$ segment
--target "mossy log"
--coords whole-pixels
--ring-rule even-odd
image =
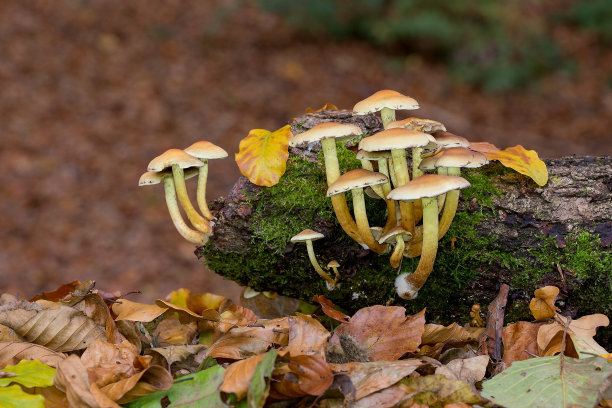
[[[336,304],[349,310],[375,304],[401,304],[413,313],[427,306],[428,319],[444,323],[469,319],[469,309],[473,303],[488,304],[496,295],[501,282],[511,286],[506,320],[530,319],[528,305],[534,289],[543,285],[556,285],[562,290],[558,305],[572,316],[597,312],[612,315],[612,157],[568,157],[545,160],[549,173],[549,183],[539,188],[531,179],[495,163],[463,174],[473,186],[462,191],[460,207],[452,226],[440,243],[434,270],[416,300],[406,301],[395,296],[393,282],[399,272],[409,272],[415,269],[418,259],[404,259],[399,270],[391,268],[388,255],[380,255],[364,249],[345,234],[336,222],[330,200],[324,197],[327,188],[319,145],[303,149],[291,149],[286,173],[275,187],[268,188],[255,186],[243,177],[238,180],[227,199],[217,201],[212,207],[217,219],[210,242],[196,252],[206,260],[209,268],[226,277],[259,290],[269,290],[310,301],[315,294],[323,294]],[[325,265],[332,260],[340,262],[340,287],[330,291],[312,268],[304,245],[290,243],[290,237],[308,227],[324,234],[326,238],[313,243],[320,264]],[[352,117],[347,111],[307,114],[291,123],[295,134],[307,129],[324,120],[358,124],[368,135],[381,129],[380,121],[376,116]],[[367,209],[371,225],[385,225],[385,206],[383,201],[368,198]],[[340,164],[342,171],[361,167],[350,148],[338,143]]]

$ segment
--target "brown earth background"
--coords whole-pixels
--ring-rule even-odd
[[[612,92],[608,83],[612,73],[612,51],[596,45],[593,36],[562,25],[553,33],[566,54],[578,61],[574,75],[561,72],[546,76],[530,87],[502,93],[487,93],[450,79],[445,65],[413,55],[399,55],[360,41],[307,38],[292,30],[280,17],[262,11],[248,1],[228,14],[220,1],[79,1],[75,0],[37,1],[5,0],[0,4],[0,291],[30,296],[73,280],[96,279],[99,288],[110,291],[142,290],[135,300],[150,301],[182,286],[197,292],[209,291],[235,297],[239,286],[206,271],[193,254],[194,247],[180,238],[167,215],[161,187],[138,188],[137,181],[150,159],[171,147],[183,148],[202,138],[223,146],[231,157],[211,162],[208,197],[225,196],[239,175],[233,156],[240,140],[253,128],[277,129],[309,107],[317,108],[329,101],[348,110],[354,103],[380,89],[389,88],[409,94],[422,104],[418,116],[441,120],[452,131],[475,141],[489,141],[501,147],[521,144],[537,151],[543,158],[573,154],[596,155],[612,153]]]

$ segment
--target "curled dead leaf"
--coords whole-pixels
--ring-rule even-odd
[[[539,158],[537,153],[533,150],[526,150],[523,146],[519,145],[500,150],[489,143],[470,143],[470,149],[483,153],[489,161],[497,160],[501,162],[504,166],[509,167],[533,179],[538,185],[543,186],[548,182],[548,172],[545,163]]]
[[[535,298],[532,298],[529,306],[530,310],[536,321],[540,321],[555,317],[557,309],[554,304],[560,291],[556,286],[545,286],[534,291]]]
[[[284,359],[288,361],[278,364],[273,373],[273,377],[276,381],[271,384],[270,397],[277,399],[289,399],[296,398],[308,395],[317,396],[322,394],[332,385],[334,378],[330,365],[323,358],[313,355],[301,355]]]
[[[113,304],[112,311],[117,315],[116,320],[126,320],[140,322],[148,322],[152,321],[164,313],[167,309],[158,306],[134,302],[125,299],[121,299],[121,301]]]
[[[56,368],[60,362],[67,357],[62,353],[57,352],[43,346],[31,343],[10,341],[8,342],[0,342],[0,367],[17,364],[20,360],[38,360],[47,365]]]
[[[323,295],[314,295],[313,300],[321,305],[323,313],[329,317],[333,319],[342,323],[350,322],[350,317],[339,311],[335,309],[335,305],[328,299]]]

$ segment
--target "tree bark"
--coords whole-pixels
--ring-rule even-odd
[[[489,180],[495,191],[473,191],[471,196],[461,200],[454,226],[441,241],[434,271],[415,301],[403,301],[394,295],[393,281],[398,272],[388,265],[388,255],[378,255],[361,247],[345,236],[334,221],[315,213],[303,217],[311,222],[310,227],[330,238],[315,242],[317,257],[326,264],[331,258],[341,262],[340,288],[329,292],[307,262],[305,247],[289,243],[277,252],[260,239],[258,223],[263,214],[272,214],[261,199],[264,187],[255,186],[243,177],[239,179],[226,199],[215,202],[212,212],[218,219],[213,228],[214,235],[206,246],[198,249],[197,253],[207,259],[210,267],[222,275],[259,290],[271,290],[310,301],[313,294],[323,294],[344,308],[353,309],[377,303],[391,302],[401,304],[414,311],[427,306],[429,319],[442,323],[463,318],[469,321],[469,308],[474,302],[486,304],[496,297],[501,283],[511,285],[507,319],[529,319],[528,303],[537,287],[550,284],[561,288],[560,305],[570,315],[598,312],[610,315],[612,311],[612,270],[611,242],[612,238],[612,157],[567,157],[545,160],[549,174],[549,183],[542,188],[526,177],[494,163],[470,173],[479,180]],[[368,134],[381,130],[380,119],[374,115],[354,117],[347,111],[325,112],[301,116],[292,122],[293,133],[299,133],[321,122],[330,121],[357,124]],[[290,149],[290,155],[316,164],[318,148]],[[414,270],[416,259],[403,261],[401,272]],[[289,229],[288,219],[276,219],[279,229]],[[287,210],[286,217],[293,216],[292,208]]]

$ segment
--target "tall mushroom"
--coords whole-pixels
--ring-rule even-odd
[[[392,164],[394,171],[397,184],[393,187],[398,187],[408,183],[410,179],[406,157],[406,148],[423,147],[435,142],[434,138],[429,134],[407,129],[396,128],[382,131],[361,140],[359,144],[359,148],[366,151],[378,151],[391,150]],[[413,204],[408,202],[400,202],[401,226],[412,234],[414,234],[415,225]]]
[[[386,251],[387,246],[379,244],[374,238],[371,231],[367,217],[363,191],[364,187],[382,184],[388,182],[388,178],[383,174],[362,169],[355,169],[344,174],[330,186],[327,191],[327,196],[332,197],[338,195],[344,195],[345,192],[351,191],[353,200],[353,208],[355,219],[359,234],[364,243],[372,250],[380,254]]]
[[[324,235],[315,231],[308,229],[306,229],[291,238],[291,242],[305,242],[307,247],[307,251],[310,261],[312,265],[316,271],[326,282],[328,289],[332,289],[335,287],[336,281],[324,270],[322,268],[318,263],[314,250],[312,242],[319,239],[324,238]]]
[[[333,122],[326,122],[317,125],[309,130],[299,134],[293,135],[288,144],[293,147],[306,143],[321,142],[324,159],[328,187],[340,177],[340,172],[336,146],[336,141],[346,140],[362,134],[361,130],[358,126],[341,124]],[[352,238],[358,242],[363,242],[360,236],[355,222],[351,216],[344,195],[338,195],[331,198],[335,214],[343,230]]]
[[[413,110],[419,108],[418,102],[412,98],[404,95],[396,91],[390,90],[382,90],[377,92],[365,99],[359,102],[353,107],[353,115],[363,115],[379,111],[381,111],[381,117],[384,128],[389,123],[395,121],[395,110]]]
[[[192,205],[188,195],[185,183],[184,173],[183,169],[193,167],[202,167],[204,164],[198,159],[179,149],[170,149],[153,159],[148,166],[148,171],[160,172],[167,168],[171,168],[178,200],[185,212],[189,220],[195,228],[203,232],[207,233],[210,229],[209,221],[198,213]]]
[[[164,182],[165,198],[169,213],[175,227],[182,237],[193,244],[202,245],[207,241],[207,235],[201,231],[191,229],[184,221],[182,217],[178,206],[172,173],[170,171],[158,172],[153,172],[149,171],[142,174],[139,180],[139,186],[151,185],[158,184],[163,181]],[[192,177],[197,175],[197,171],[187,171],[185,174],[186,178]]]
[[[396,278],[395,285],[398,295],[405,299],[415,299],[419,290],[423,286],[432,270],[437,253],[438,241],[438,219],[437,196],[451,190],[465,188],[470,186],[469,182],[461,177],[453,176],[445,176],[430,174],[415,179],[405,185],[392,190],[388,197],[392,199],[405,201],[421,199],[423,210],[423,230],[422,251],[418,266],[412,274],[406,273],[401,274]]]
[[[199,173],[197,189],[197,200],[198,206],[203,216],[210,220],[214,219],[207,205],[206,198],[206,190],[208,170],[208,159],[218,159],[227,157],[228,155],[226,151],[210,142],[206,141],[199,141],[184,149],[185,152],[199,159],[204,164],[199,169]]]

